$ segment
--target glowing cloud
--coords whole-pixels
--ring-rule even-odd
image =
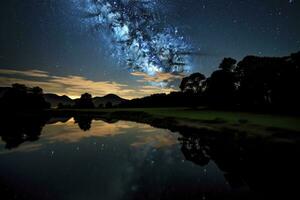
[[[44,71],[32,70],[20,71],[16,70],[0,69],[0,86],[10,87],[12,83],[17,83],[24,84],[30,87],[38,86],[44,89],[45,93],[55,93],[59,95],[67,95],[72,98],[78,98],[83,93],[88,92],[95,96],[103,96],[107,94],[113,93],[119,95],[124,98],[130,99],[137,98],[153,94],[154,93],[168,93],[176,90],[175,89],[169,88],[162,88],[158,86],[143,86],[133,87],[123,84],[115,82],[107,81],[93,81],[81,76],[76,76],[72,75],[66,76],[53,76]]]

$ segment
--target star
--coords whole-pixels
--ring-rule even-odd
[[[108,43],[113,55],[119,60],[119,63],[127,64],[128,70],[132,72],[140,72],[145,73],[151,76],[155,76],[159,73],[188,73],[191,67],[190,58],[192,54],[191,52],[193,48],[185,40],[184,36],[179,35],[179,30],[175,27],[167,26],[158,20],[160,17],[156,13],[157,6],[155,1],[115,1],[111,4],[108,0],[103,1],[91,2],[88,7],[91,10],[95,10],[89,15],[102,27],[109,30],[106,36]],[[156,28],[163,25],[166,28]],[[203,5],[203,9],[207,6]]]

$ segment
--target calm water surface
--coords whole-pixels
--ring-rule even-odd
[[[242,144],[237,144],[227,138],[201,138],[152,127],[148,125],[125,121],[106,122],[99,120],[85,118],[77,119],[71,118],[69,119],[52,119],[45,124],[37,123],[33,126],[22,127],[22,125],[2,130],[17,132],[15,138],[8,137],[7,134],[3,134],[0,144],[0,182],[1,192],[8,199],[53,199],[57,200],[98,199],[116,200],[123,199],[234,199],[260,198],[264,199],[268,197],[268,187],[275,190],[271,178],[286,171],[268,174],[265,164],[257,162],[245,168],[246,163],[250,162],[255,153],[248,155]],[[263,173],[262,182],[256,176],[260,177]],[[225,140],[225,145],[219,142]],[[248,161],[243,162],[244,157]]]

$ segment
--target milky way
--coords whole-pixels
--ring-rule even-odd
[[[161,73],[181,74],[189,72],[191,69],[190,59],[192,47],[186,42],[184,37],[179,34],[178,28],[171,26],[163,19],[159,11],[162,7],[157,0],[88,0],[80,4],[81,8],[85,11],[85,18],[91,25],[101,30],[102,37],[108,40],[109,48],[112,52],[113,57],[126,64],[130,72],[141,72],[151,76]]]

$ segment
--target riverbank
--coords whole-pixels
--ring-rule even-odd
[[[219,132],[225,132],[261,136],[267,137],[276,135],[284,138],[289,137],[294,138],[294,134],[298,139],[300,135],[300,118],[295,116],[286,116],[265,114],[261,114],[241,112],[217,111],[201,109],[177,108],[131,108],[129,109],[73,109],[51,110],[51,115],[57,116],[66,115],[70,116],[79,115],[87,115],[110,122],[110,121],[123,120],[133,121],[142,123],[146,123],[159,128],[167,128],[174,131],[187,130],[195,132],[201,132],[201,130],[207,130]]]

